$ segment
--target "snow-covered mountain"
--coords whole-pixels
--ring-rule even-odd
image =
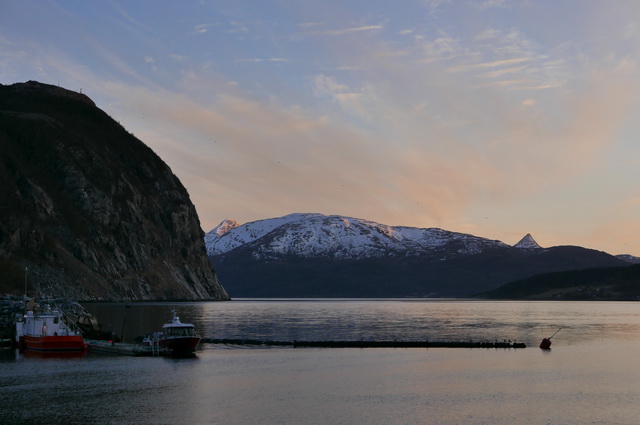
[[[241,225],[229,218],[205,235],[205,243],[210,259],[231,297],[466,297],[493,289],[503,284],[540,273],[596,267],[608,267],[629,264],[624,261],[602,252],[572,246],[541,248],[529,233],[513,247],[500,241],[434,228],[420,228],[386,225],[352,217],[306,213],[256,221]]]
[[[239,226],[235,220],[227,219],[204,236],[209,256],[221,255],[240,247],[251,248],[256,259],[266,259],[284,255],[294,255],[300,257],[328,257],[336,259],[349,260],[378,257],[433,254],[446,249],[448,253],[467,254],[476,254],[488,248],[507,247],[504,243],[467,234],[451,232],[436,228],[421,228],[397,226],[390,226],[366,220],[336,215],[308,214],[293,214],[282,217],[256,221]]]

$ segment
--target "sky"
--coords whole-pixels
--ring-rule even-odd
[[[0,0],[0,84],[34,80],[81,92],[151,148],[172,168],[189,192],[205,232],[229,217],[242,223],[302,212],[345,215],[392,225],[441,228],[499,240],[512,245],[529,232],[542,246],[577,245],[617,254],[640,254],[640,1],[577,0],[374,0],[98,1]]]

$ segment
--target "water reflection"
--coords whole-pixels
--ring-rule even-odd
[[[126,304],[87,304],[87,309],[98,318],[105,328],[114,330],[119,336],[123,332],[126,341],[159,329],[171,317],[170,310],[175,307],[183,322],[194,323],[202,336],[208,338],[254,339],[291,341],[296,340],[390,340],[491,341],[514,340],[537,346],[541,339],[562,328],[555,340],[567,345],[601,342],[624,339],[632,340],[640,337],[640,305],[636,303],[578,302],[525,302],[360,300],[239,300],[229,302],[165,304],[161,303]]]
[[[79,423],[105,424],[124,423],[149,424],[178,423],[238,425],[253,424],[408,424],[431,423],[454,425],[527,423],[532,424],[637,423],[640,371],[640,304],[621,303],[414,301],[325,301],[245,300],[221,303],[141,304],[90,304],[86,307],[102,321],[120,331],[124,318],[126,339],[155,330],[170,318],[170,308],[176,308],[183,321],[194,323],[204,336],[220,338],[337,339],[493,339],[508,338],[526,342],[533,348],[521,349],[245,349],[208,344],[194,359],[150,358],[88,355],[78,359],[37,359],[11,355],[0,358],[0,422],[60,424]],[[536,348],[542,337],[549,336],[560,327],[564,328],[554,339],[549,353]]]
[[[137,337],[161,330],[163,325],[171,321],[173,308],[175,310],[183,323],[202,323],[205,319],[204,303],[89,303],[84,306],[99,322],[104,330],[113,332],[116,336],[127,342],[132,342]]]

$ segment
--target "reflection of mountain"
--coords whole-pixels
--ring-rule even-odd
[[[544,272],[603,266],[619,266],[629,264],[606,253],[573,246],[541,248],[529,234],[513,247],[499,241],[432,228],[393,227],[355,218],[314,214],[293,214],[287,216],[239,225],[234,220],[227,220],[204,236],[208,253],[226,287],[233,297],[409,297],[414,296],[463,297],[492,289],[509,282]]]
[[[63,296],[77,299],[134,300],[163,299],[222,299],[227,297],[208,261],[197,214],[185,189],[166,164],[149,148],[128,132],[101,110],[86,96],[50,85],[30,82],[0,87],[0,255],[0,292],[23,293],[27,266],[29,289],[43,295]]]

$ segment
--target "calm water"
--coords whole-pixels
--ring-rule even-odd
[[[257,348],[205,345],[195,359],[139,358],[88,355],[82,358],[48,359],[5,353],[0,363],[0,423],[196,424],[640,424],[640,303],[405,301],[311,301],[243,300],[224,303],[109,305],[92,304],[87,307],[105,324],[130,339],[161,327],[175,307],[184,321],[195,323],[203,336],[213,338],[256,338],[282,340],[366,339],[445,340],[515,340],[528,343],[527,349],[325,349]],[[549,353],[537,349],[538,342],[562,326]]]

